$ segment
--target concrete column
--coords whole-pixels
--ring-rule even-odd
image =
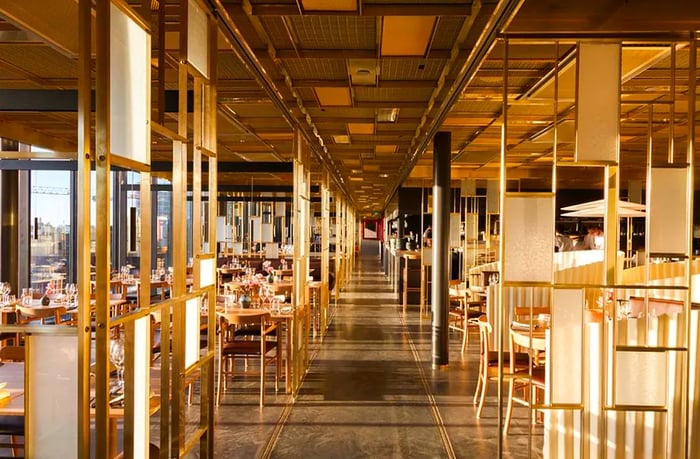
[[[449,289],[449,268],[450,262],[449,239],[450,197],[451,188],[450,177],[451,147],[451,132],[438,132],[434,137],[433,160],[433,207],[432,226],[433,246],[431,303],[433,308],[432,339],[432,362],[434,368],[446,366],[449,360],[448,331]]]

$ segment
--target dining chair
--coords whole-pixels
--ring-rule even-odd
[[[547,306],[524,307],[520,307],[515,307],[513,311],[513,320],[524,323],[531,323],[533,324],[537,322],[537,319],[540,314],[551,314],[551,308]]]
[[[37,307],[28,307],[20,305],[16,305],[16,312],[17,324],[28,324],[38,322],[42,324],[62,324],[69,325],[73,324],[71,320],[66,318],[68,315],[67,311],[65,307],[53,307],[49,308]]]
[[[264,406],[265,394],[265,376],[267,364],[274,361],[276,365],[275,380],[275,390],[279,390],[279,380],[281,369],[281,358],[280,333],[278,333],[278,324],[271,321],[269,312],[262,310],[258,311],[248,311],[239,314],[231,313],[219,315],[219,341],[217,350],[218,370],[216,405],[219,406],[222,392],[226,387],[228,376],[235,376],[236,358],[243,358],[258,357],[260,364],[259,372],[255,373],[244,368],[241,374],[260,374],[260,407]],[[253,336],[248,334],[240,335],[235,332],[246,328],[259,329],[259,336]],[[273,341],[267,338],[274,337]],[[274,354],[270,355],[273,350]]]
[[[514,363],[514,355],[523,354],[523,353],[514,351],[517,347],[514,340],[514,334],[516,331],[511,329],[509,334],[510,338],[510,361],[509,365],[511,376],[509,380],[508,401],[506,411],[506,416],[504,422],[504,433],[508,434],[512,417],[513,404],[516,403],[531,408],[537,399],[537,391],[544,393],[545,387],[545,370],[544,366],[535,366],[530,363],[530,357],[528,353],[524,353],[528,359],[528,365],[523,369],[518,369]],[[523,396],[515,395],[518,390],[523,390]],[[533,408],[532,415],[534,416],[535,412]]]
[[[472,309],[473,305],[477,304],[471,300],[471,293],[460,280],[451,280],[449,284],[449,299],[450,305],[448,315],[448,325],[450,329],[462,334],[462,338],[461,353],[463,354],[468,343],[469,331],[470,328],[479,328],[475,320],[484,313],[479,309]]]
[[[474,405],[478,403],[478,407],[476,417],[480,419],[482,412],[489,381],[498,379],[498,351],[491,351],[490,342],[493,329],[488,320],[486,315],[481,315],[476,321],[479,329],[480,341],[480,363],[477,384],[474,395]],[[528,353],[504,353],[503,358],[504,379],[508,379],[517,372],[527,371],[530,364],[530,359]]]
[[[0,416],[0,435],[9,437],[9,442],[0,442],[0,449],[7,448],[12,450],[12,457],[20,457],[20,451],[24,448],[23,441],[19,440],[25,435],[24,426],[24,416]],[[5,346],[0,349],[0,362],[24,362],[25,358],[25,348],[22,346]]]

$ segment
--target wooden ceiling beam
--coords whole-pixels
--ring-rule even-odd
[[[276,56],[281,59],[377,59],[377,51],[373,49],[291,49],[275,49]],[[444,49],[431,49],[425,57],[420,59],[448,59],[450,56],[450,50]],[[383,57],[382,60],[401,59],[398,57]],[[260,52],[266,53],[267,49]]]
[[[251,4],[253,16],[288,16],[309,15],[334,15],[365,16],[369,17],[395,15],[404,16],[470,16],[472,9],[472,1],[467,1],[460,3],[437,3],[433,4],[409,3],[375,4],[362,4],[362,8],[357,11],[302,11],[296,4],[264,3]]]
[[[53,150],[61,152],[73,152],[77,151],[77,142],[69,141],[63,138],[57,138],[42,132],[31,129],[24,125],[5,121],[0,122],[0,137],[12,139],[24,144],[35,145],[49,150]]]

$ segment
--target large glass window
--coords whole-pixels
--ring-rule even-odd
[[[31,287],[36,290],[42,292],[49,287],[59,288],[67,278],[73,267],[68,265],[72,259],[73,242],[71,227],[71,171],[55,171],[33,170],[31,174],[30,181],[31,185],[30,196],[30,277]]]

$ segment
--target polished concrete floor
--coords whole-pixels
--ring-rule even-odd
[[[405,318],[388,278],[382,273],[377,245],[365,244],[348,284],[340,296],[328,334],[321,343],[313,343],[311,364],[298,397],[293,403],[283,394],[274,395],[273,384],[268,385],[267,405],[261,410],[257,405],[258,386],[255,380],[238,382],[224,394],[221,406],[216,409],[215,457],[244,458],[438,458],[442,457],[481,458],[496,458],[498,437],[495,387],[492,383],[482,419],[476,419],[472,402],[478,367],[478,334],[472,334],[467,352],[461,356],[459,336],[450,337],[450,363],[447,370],[433,370],[431,363],[431,328],[428,320],[419,318],[417,307],[410,308]],[[516,408],[511,433],[503,440],[504,457],[541,457],[542,427],[535,427],[531,439],[528,435],[526,408]]]

